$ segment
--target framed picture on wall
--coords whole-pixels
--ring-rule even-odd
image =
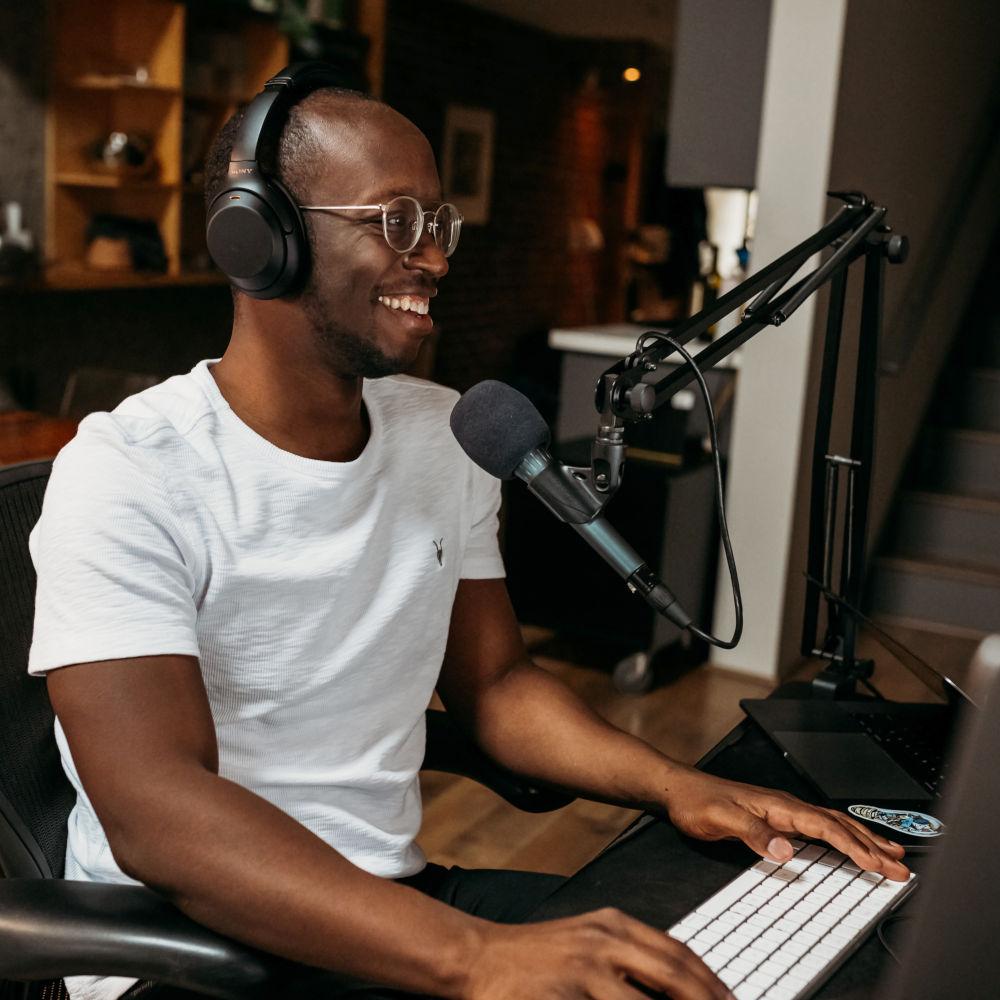
[[[493,164],[494,114],[488,109],[449,105],[446,109],[442,161],[443,186],[445,198],[456,205],[463,215],[465,224],[482,225],[489,221],[491,185]]]

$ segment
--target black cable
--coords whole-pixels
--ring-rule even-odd
[[[882,920],[877,926],[876,932],[879,942],[896,964],[902,964],[900,958],[890,946],[886,940],[885,933],[885,928],[891,923],[900,920],[908,919],[909,914],[893,913]]]
[[[738,644],[743,628],[743,614],[741,594],[736,567],[729,536],[725,513],[720,453],[715,417],[710,394],[702,374],[694,360],[685,348],[666,334],[656,331],[648,331],[641,335],[637,343],[637,352],[645,350],[648,338],[665,342],[675,349],[692,369],[700,388],[707,414],[714,469],[719,527],[730,577],[735,609],[735,626],[732,638],[728,641],[720,639],[692,624],[687,626],[691,633],[702,640],[720,648],[731,649]]]

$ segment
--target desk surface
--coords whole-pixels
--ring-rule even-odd
[[[0,466],[14,464],[26,461],[52,458],[76,433],[77,421],[47,416],[37,413],[25,411],[0,412]]]
[[[532,915],[537,919],[556,919],[612,905],[656,927],[667,928],[696,907],[758,858],[742,844],[729,842],[705,843],[681,836],[668,822],[644,815],[603,852],[585,866]],[[698,764],[701,769],[721,777],[780,788],[809,801],[817,801],[814,793],[795,773],[763,733],[745,719]],[[878,983],[890,970],[893,962],[874,936],[869,938],[815,995],[826,1000],[860,1000],[879,996]],[[919,871],[921,855],[908,856],[907,863]]]

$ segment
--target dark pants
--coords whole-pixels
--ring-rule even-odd
[[[481,918],[502,923],[519,923],[528,919],[532,911],[565,882],[565,877],[550,874],[504,870],[449,868],[429,863],[421,873],[398,881],[458,909]],[[284,998],[300,997],[315,1000],[357,998],[361,1000],[397,1000],[406,996],[413,1000],[413,994],[404,994],[335,973],[325,973],[309,977],[300,984],[292,985],[280,995]],[[121,1000],[195,1000],[195,995],[187,991],[148,982],[139,982]],[[396,929],[387,929],[389,935]]]
[[[403,884],[409,885],[459,910],[492,921],[504,923],[519,923],[525,921],[538,905],[567,881],[563,876],[541,873],[485,869],[468,870],[457,866],[447,869],[440,865],[428,864],[426,868],[415,876],[398,880]]]

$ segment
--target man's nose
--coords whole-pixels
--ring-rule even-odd
[[[410,268],[421,270],[437,279],[444,277],[449,269],[448,259],[430,234],[423,232],[417,244],[404,258],[404,265]]]

